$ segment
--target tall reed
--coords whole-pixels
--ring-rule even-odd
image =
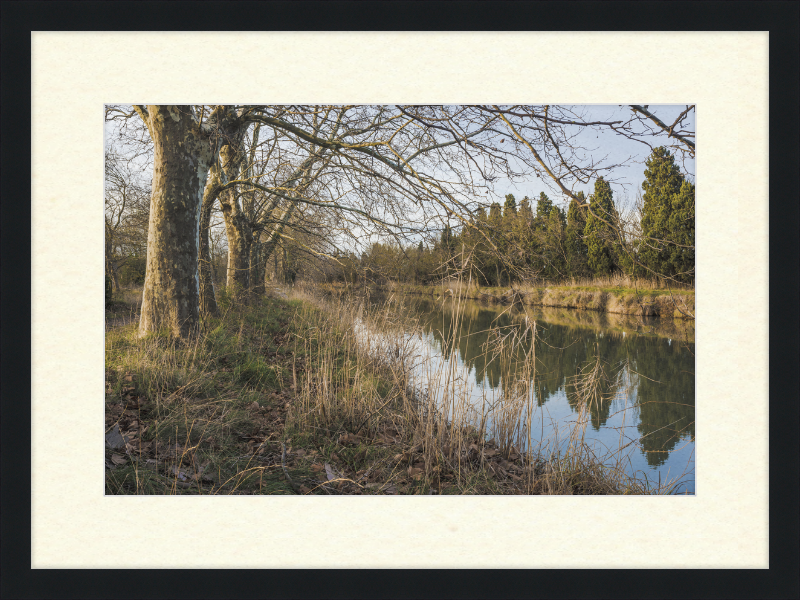
[[[442,300],[449,303],[452,313],[447,330],[439,333],[448,352],[432,352],[418,321],[403,313],[395,296],[382,299],[353,296],[342,299],[325,299],[302,287],[295,288],[295,296],[306,300],[308,308],[300,312],[310,337],[297,342],[313,360],[299,386],[302,409],[296,420],[299,427],[321,428],[328,432],[374,436],[391,431],[400,442],[408,445],[426,479],[435,483],[443,474],[452,474],[462,484],[473,481],[478,471],[488,475],[508,475],[507,469],[516,468],[515,489],[524,493],[664,493],[670,489],[664,486],[655,487],[625,471],[626,454],[619,449],[600,456],[586,441],[585,432],[592,406],[607,401],[622,390],[625,379],[622,368],[611,374],[599,357],[569,382],[579,399],[576,418],[562,439],[535,439],[532,430],[537,417],[536,386],[536,323],[526,317],[522,325],[504,328],[493,327],[483,350],[485,363],[496,362],[501,366],[502,392],[496,397],[484,391],[478,398],[460,368],[458,350],[463,337],[478,333],[464,329],[464,292],[472,285],[467,281]],[[620,439],[620,448],[628,442]]]

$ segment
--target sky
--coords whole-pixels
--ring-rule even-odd
[[[576,138],[576,143],[586,147],[592,160],[597,161],[604,157],[606,162],[614,164],[627,161],[626,165],[612,170],[606,177],[611,183],[615,201],[619,209],[631,208],[644,179],[645,162],[651,150],[642,143],[628,139],[607,129],[597,131],[586,127]],[[565,208],[568,201],[552,182],[549,186],[546,181],[532,175],[522,181],[512,182],[506,179],[498,179],[494,185],[494,193],[490,192],[485,198],[486,205],[495,202],[503,203],[506,194],[513,193],[518,203],[525,196],[534,200],[544,191],[553,202]],[[575,111],[582,113],[585,119],[603,121],[628,120],[632,110],[626,105],[573,105]],[[685,108],[687,104],[673,105],[649,105],[649,109],[664,122],[670,125]],[[693,181],[695,174],[694,159],[688,159],[679,166]],[[695,112],[691,111],[684,122],[685,128],[695,131]],[[113,136],[118,125],[114,123],[106,123],[105,132],[106,140]],[[584,186],[576,185],[574,191],[583,191],[587,197],[593,190],[593,183]],[[368,244],[384,236],[366,236],[362,240]],[[144,166],[142,176],[147,177],[151,171],[150,165]],[[659,144],[666,144],[667,138],[661,135]],[[411,243],[416,244],[418,236],[411,235]]]
[[[577,139],[587,147],[597,149],[591,153],[596,160],[606,155],[609,163],[619,163],[630,157],[629,163],[610,172],[608,179],[618,180],[611,184],[615,199],[618,203],[635,200],[637,191],[641,189],[641,184],[644,180],[645,162],[651,150],[643,144],[626,138],[609,130],[598,132],[587,128]],[[507,192],[491,197],[490,202],[497,201],[502,204],[505,194],[512,193],[518,201],[526,195],[533,199],[539,196],[540,192],[544,192],[556,203],[562,202],[562,193],[556,193],[540,179],[532,177],[528,182],[514,184],[506,180]],[[630,117],[631,109],[626,105],[585,105],[587,120],[624,120]],[[669,126],[686,107],[685,103],[680,105],[649,105],[649,110],[655,114]],[[681,170],[693,179],[695,174],[695,160],[688,160],[681,166]],[[684,122],[687,129],[695,130],[695,115],[693,110]],[[589,186],[576,186],[575,191],[583,191],[587,197],[593,190],[593,184]],[[503,188],[502,182],[498,182],[495,190],[499,193]]]

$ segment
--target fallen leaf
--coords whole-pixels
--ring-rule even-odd
[[[126,458],[118,454],[112,454],[111,459],[114,464],[119,465],[125,464],[127,462]]]
[[[105,434],[105,440],[108,446],[114,449],[118,449],[124,447],[125,441],[120,432],[118,425],[115,425],[112,431]]]
[[[325,469],[328,481],[330,481],[337,478],[337,477],[333,469],[329,463],[325,463],[324,465],[324,469]]]
[[[187,478],[186,473],[182,470],[175,466],[171,466],[171,473],[179,479],[186,482]]]
[[[411,467],[409,467],[408,471],[408,475],[413,478],[418,480],[422,476],[423,472],[423,469],[419,468]]]

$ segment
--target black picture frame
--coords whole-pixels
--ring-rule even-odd
[[[800,89],[800,4],[792,2],[439,2],[337,2],[239,2],[240,11],[215,11],[216,2],[2,2],[2,226],[2,421],[2,502],[0,591],[3,598],[647,598],[795,598],[799,596],[798,441],[798,380],[800,283],[798,156]],[[418,30],[459,31],[475,30],[664,31],[769,31],[770,268],[769,309],[770,454],[769,527],[770,568],[765,570],[464,570],[280,570],[204,570],[200,572],[165,570],[31,569],[31,462],[31,278],[31,230],[14,224],[31,222],[30,146],[31,142],[29,114],[31,102],[31,32],[80,30],[139,31],[253,30],[265,22],[274,30],[295,30],[300,22],[306,30]],[[145,8],[159,4],[157,19]]]

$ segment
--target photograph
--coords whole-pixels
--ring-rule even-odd
[[[695,495],[695,262],[696,108],[694,104],[351,104],[305,105],[207,104],[159,105],[106,103],[103,108],[105,256],[105,495]]]

